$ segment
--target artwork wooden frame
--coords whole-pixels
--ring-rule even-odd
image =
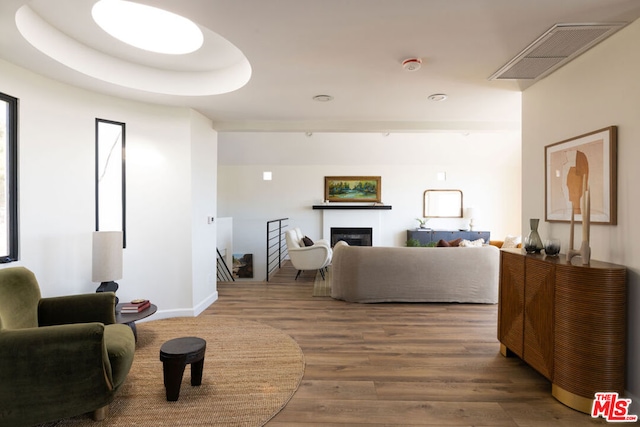
[[[368,202],[381,203],[381,176],[326,176],[325,183],[324,200],[331,202]]]
[[[570,222],[572,203],[576,221],[583,221],[580,209],[580,200],[585,182],[590,194],[591,207],[590,224],[600,224],[617,225],[617,126],[610,126],[595,131],[549,145],[545,147],[545,220],[549,222]]]

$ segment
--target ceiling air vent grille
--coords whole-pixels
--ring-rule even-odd
[[[538,80],[556,70],[623,27],[627,23],[613,23],[609,24],[556,24],[490,77],[489,80]]]

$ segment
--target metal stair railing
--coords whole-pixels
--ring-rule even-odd
[[[221,282],[236,281],[232,274],[220,252],[218,249],[216,249],[217,253],[216,268],[217,266],[217,281]]]
[[[288,254],[284,234],[288,226],[287,222],[289,218],[281,218],[273,220],[267,222],[267,232],[266,236],[267,240],[267,251],[266,274],[266,281],[269,281],[270,276],[282,266],[282,263]]]

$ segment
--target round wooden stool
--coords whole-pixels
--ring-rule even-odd
[[[163,363],[164,384],[166,389],[166,399],[169,401],[177,401],[179,396],[181,383],[186,365],[191,363],[191,386],[197,386],[201,385],[206,344],[206,340],[196,337],[183,337],[170,340],[164,343],[160,349],[160,359]]]

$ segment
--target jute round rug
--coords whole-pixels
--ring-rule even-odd
[[[202,315],[196,318],[173,318],[137,324],[138,341],[133,365],[126,381],[120,389],[111,405],[107,418],[101,422],[95,422],[87,415],[67,419],[45,425],[58,427],[77,426],[90,427],[119,426],[262,426],[283,408],[296,391],[304,373],[304,356],[299,346],[291,337],[276,329],[258,322],[219,318],[212,315]],[[195,387],[190,386],[190,366],[186,367],[178,401],[167,402],[163,382],[162,363],[159,359],[159,348],[166,340],[183,336],[199,336],[207,341],[202,385]]]

